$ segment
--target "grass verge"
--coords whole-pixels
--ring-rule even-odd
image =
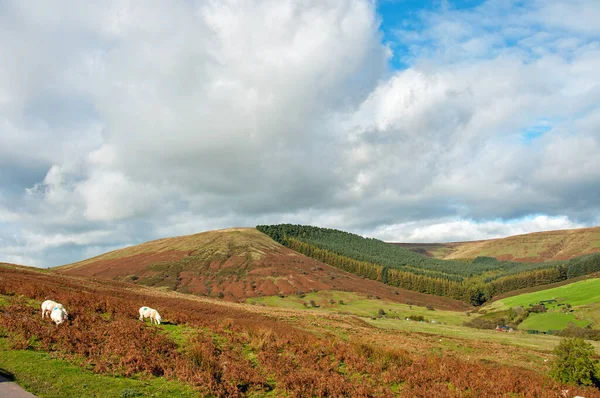
[[[44,352],[24,350],[13,350],[9,349],[6,339],[0,337],[0,367],[6,372],[14,376],[14,381],[28,391],[42,398],[61,398],[66,396],[81,397],[195,397],[199,396],[192,388],[184,384],[154,377],[143,380],[102,375],[96,374],[83,370],[78,366],[64,360],[56,359]]]

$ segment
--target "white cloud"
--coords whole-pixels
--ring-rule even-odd
[[[390,242],[424,242],[435,243],[493,239],[542,231],[581,228],[586,225],[574,222],[563,216],[556,217],[538,216],[532,218],[526,218],[509,222],[501,221],[490,221],[478,222],[471,220],[430,220],[381,226],[370,232],[370,236]]]
[[[100,1],[85,3],[64,0],[61,4],[0,3],[0,46],[7,61],[0,64],[0,166],[10,173],[0,173],[0,237],[4,255],[53,265],[103,250],[158,237],[222,227],[278,222],[297,222],[360,231],[378,231],[400,225],[406,239],[440,240],[566,225],[587,225],[598,222],[598,202],[600,119],[600,42],[593,18],[600,9],[594,1],[578,0],[578,7],[567,8],[564,1],[508,2],[493,0],[463,11],[449,7],[424,13],[397,33],[406,54],[398,54],[410,67],[392,73],[386,69],[390,51],[384,44],[374,3],[368,0],[296,1],[289,0],[141,2]],[[538,137],[524,137],[524,132],[542,122],[546,131]],[[510,222],[534,214],[549,215],[536,221]]]

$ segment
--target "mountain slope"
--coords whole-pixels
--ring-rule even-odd
[[[277,243],[254,228],[233,228],[178,237],[161,239],[107,253],[90,259],[56,268],[58,272],[71,275],[121,280],[188,293],[224,298],[231,301],[242,301],[251,297],[305,293],[314,290],[341,290],[373,295],[395,301],[409,301],[417,305],[430,305],[442,309],[463,309],[468,307],[463,303],[453,300],[395,288],[348,273],[300,254]]]
[[[417,244],[394,243],[394,244],[428,256],[443,259],[460,259],[475,258],[481,256],[495,257],[499,260],[522,262],[537,262],[569,259],[586,254],[600,252],[600,227],[567,230],[547,231],[513,236],[499,239],[465,242]]]

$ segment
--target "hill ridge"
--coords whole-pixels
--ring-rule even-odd
[[[541,231],[492,239],[458,242],[436,243],[411,243],[387,242],[391,244],[403,247],[430,257],[449,260],[456,259],[470,259],[482,256],[489,256],[505,261],[528,262],[537,262],[557,260],[565,260],[582,255],[600,252],[600,226],[594,227]]]

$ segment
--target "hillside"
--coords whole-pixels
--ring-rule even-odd
[[[436,308],[455,309],[464,309],[469,307],[459,301],[395,288],[354,275],[300,254],[279,244],[254,228],[233,228],[185,236],[161,239],[114,251],[83,261],[55,268],[58,272],[71,275],[112,279],[187,293],[223,298],[230,301],[242,301],[253,297],[307,293],[314,290],[327,290],[332,289],[367,294],[401,302],[409,301],[419,305],[431,305]]]
[[[513,315],[526,309],[538,307],[536,311],[528,314],[516,327],[522,330],[530,330],[546,332],[563,330],[568,327],[572,332],[578,328],[583,328],[578,333],[585,333],[586,338],[600,339],[600,288],[600,280],[597,273],[594,277],[531,292],[518,292],[521,294],[500,298],[479,310],[486,313],[486,317],[505,316],[510,313]],[[506,320],[509,322],[515,319]]]
[[[235,303],[149,288],[125,282],[69,276],[52,271],[0,264],[0,369],[34,394],[47,397],[76,396],[145,396],[286,397],[322,396],[434,397],[491,396],[555,396],[564,388],[573,395],[600,397],[598,389],[557,383],[548,377],[553,349],[560,341],[558,337],[470,329],[453,322],[453,314],[464,319],[466,314],[413,308],[350,294],[314,297],[320,307],[297,309]],[[48,297],[60,301],[69,310],[70,318],[66,324],[57,326],[39,316],[39,304]],[[137,319],[137,310],[143,304],[160,310],[163,320],[162,324],[152,326]],[[413,312],[442,322],[406,322],[404,315]],[[343,296],[348,302],[348,314],[326,304]],[[377,312],[379,307],[387,313],[376,318],[359,314]],[[296,300],[291,295],[280,300]],[[600,346],[593,342],[596,353]]]
[[[431,258],[399,246],[386,243],[377,239],[369,238],[339,230],[302,225],[281,224],[277,225],[260,225],[256,228],[278,242],[298,252],[348,272],[389,285],[425,293],[449,297],[477,305],[484,303],[496,295],[518,289],[553,283],[600,271],[600,253],[584,254],[565,261],[530,262],[501,261],[489,256],[460,261]]]
[[[427,256],[442,259],[466,259],[484,256],[494,257],[500,260],[520,262],[536,262],[560,260],[566,260],[586,254],[600,252],[600,227],[565,230],[548,231],[512,236],[504,238],[469,242],[435,243],[424,244],[414,243],[392,243]]]

